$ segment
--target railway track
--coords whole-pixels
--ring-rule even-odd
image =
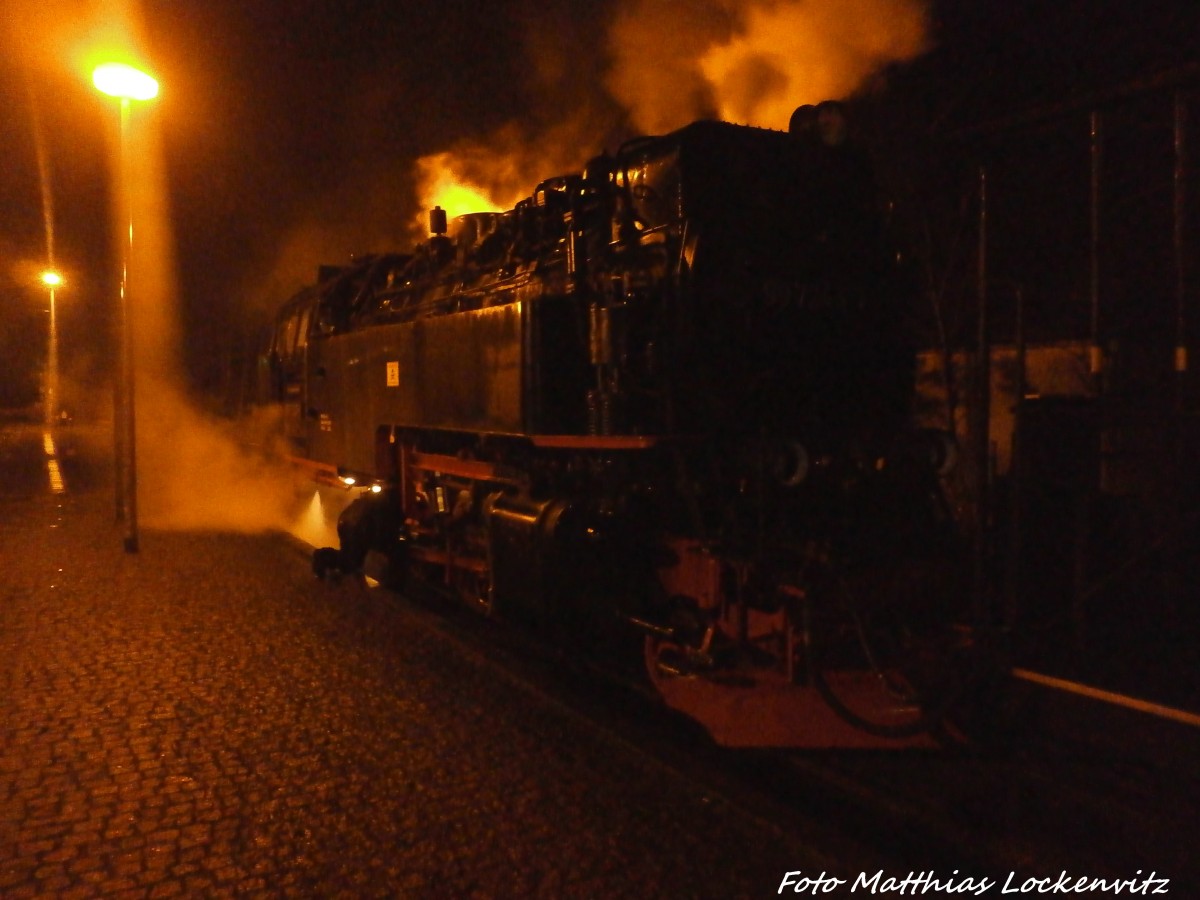
[[[988,878],[1058,878],[1062,872],[1096,878],[1127,879],[1154,871],[1178,884],[1200,885],[1193,849],[1194,810],[1200,807],[1200,777],[1094,743],[1065,740],[1015,712],[1004,746],[897,751],[853,751],[733,750],[717,746],[695,723],[665,707],[647,687],[625,678],[597,677],[596,668],[545,647],[521,631],[487,621],[432,594],[399,595],[378,588],[378,602],[412,604],[423,610],[427,624],[513,684],[594,727],[607,740],[616,740],[697,786],[696,790],[733,804],[762,823],[815,849],[833,874],[922,872]]]

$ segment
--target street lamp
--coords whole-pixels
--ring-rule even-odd
[[[135,438],[133,343],[129,312],[128,279],[133,237],[132,181],[128,138],[131,100],[151,100],[158,95],[158,82],[150,76],[130,66],[118,62],[99,65],[93,72],[93,84],[103,93],[120,99],[120,190],[123,200],[126,237],[122,243],[123,252],[119,318],[120,354],[119,372],[114,397],[114,437],[116,469],[116,495],[118,515],[126,524],[124,544],[126,552],[138,552],[136,451]]]
[[[53,426],[57,420],[58,370],[57,352],[58,348],[55,289],[62,284],[63,278],[55,271],[47,270],[41,274],[41,281],[47,286],[49,294],[49,326],[45,394],[45,423],[47,427]]]

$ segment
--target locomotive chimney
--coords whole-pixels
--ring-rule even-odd
[[[432,235],[444,235],[447,231],[447,215],[445,210],[439,206],[435,206],[435,208],[429,211],[429,230]]]

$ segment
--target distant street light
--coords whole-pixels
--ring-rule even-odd
[[[41,281],[47,286],[49,294],[49,326],[45,394],[45,423],[48,428],[57,422],[58,411],[57,407],[58,387],[58,347],[55,288],[62,284],[63,278],[56,272],[48,270],[41,274]]]
[[[120,353],[119,373],[114,396],[115,413],[114,434],[116,469],[116,493],[118,516],[126,525],[124,544],[126,552],[138,552],[136,447],[135,438],[133,340],[129,313],[128,280],[133,237],[132,181],[128,135],[131,100],[151,100],[158,95],[158,82],[150,76],[128,65],[117,63],[99,65],[93,72],[93,84],[103,93],[120,99],[120,193],[123,199],[128,234],[123,244],[123,254],[119,317]]]

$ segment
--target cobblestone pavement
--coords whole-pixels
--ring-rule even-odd
[[[323,585],[312,578],[302,554],[280,537],[143,531],[141,554],[124,554],[108,492],[53,497],[42,490],[0,489],[0,897],[46,896],[747,897],[774,895],[785,871],[821,867],[816,854],[531,691],[429,624],[429,616],[390,595],[353,584]]]

